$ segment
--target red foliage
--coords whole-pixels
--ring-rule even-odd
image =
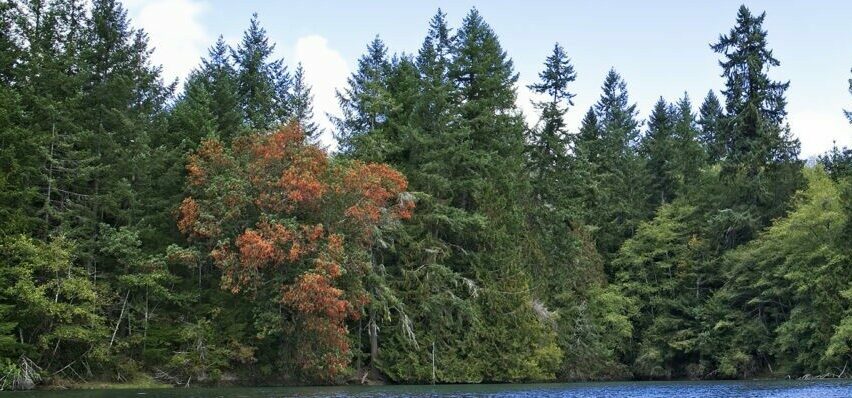
[[[180,232],[187,235],[191,235],[195,233],[195,225],[199,217],[199,211],[197,202],[191,197],[187,197],[182,202],[178,210],[178,217],[177,224]]]
[[[222,271],[222,287],[236,293],[264,288],[272,277],[291,276],[279,287],[282,301],[303,330],[294,337],[299,343],[297,362],[303,372],[328,381],[341,374],[348,364],[349,354],[346,321],[359,318],[370,297],[356,280],[368,269],[363,264],[373,229],[386,223],[410,217],[415,204],[403,195],[408,183],[402,174],[383,164],[352,162],[330,162],[325,151],[306,143],[298,126],[294,123],[274,133],[250,135],[236,139],[229,150],[215,140],[208,140],[187,160],[188,187],[193,194],[181,203],[177,220],[180,231],[188,236],[206,240],[210,258]]]

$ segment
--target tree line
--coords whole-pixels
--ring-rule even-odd
[[[852,355],[852,201],[852,150],[834,147],[810,167],[799,156],[799,144],[787,122],[785,92],[790,83],[772,80],[767,72],[780,64],[767,45],[764,17],[740,6],[733,28],[709,46],[717,54],[725,86],[709,92],[696,108],[689,96],[659,100],[644,121],[629,96],[627,84],[614,68],[605,75],[599,100],[585,112],[579,131],[569,131],[564,116],[573,109],[575,70],[567,50],[556,43],[533,85],[538,122],[529,126],[517,106],[518,75],[499,38],[475,8],[453,29],[439,9],[417,53],[391,53],[378,36],[367,46],[346,86],[337,91],[341,115],[332,119],[338,152],[322,150],[304,71],[273,57],[274,48],[256,14],[233,48],[220,37],[181,86],[163,80],[143,31],[134,28],[118,0],[19,0],[0,3],[0,385],[4,390],[100,380],[124,382],[152,379],[167,383],[337,383],[378,379],[399,383],[507,382],[569,380],[847,376]]]

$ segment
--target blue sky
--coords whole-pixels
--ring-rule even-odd
[[[324,114],[337,112],[333,89],[342,86],[368,42],[378,33],[393,52],[417,52],[430,19],[439,7],[445,11],[454,28],[474,5],[493,27],[520,75],[518,104],[532,120],[529,92],[524,86],[534,81],[543,61],[556,41],[563,45],[573,61],[579,77],[573,86],[576,107],[567,115],[569,125],[575,130],[584,111],[597,100],[605,73],[612,66],[627,80],[629,92],[643,119],[660,95],[671,101],[688,92],[696,108],[709,90],[722,88],[718,58],[707,45],[732,28],[740,2],[734,1],[417,1],[322,1],[128,0],[127,5],[135,26],[142,27],[149,33],[156,63],[162,64],[167,78],[182,78],[194,67],[219,34],[235,45],[254,11],[277,46],[277,55],[291,65],[302,62],[314,90],[317,121],[328,127]],[[745,1],[754,12],[767,11],[765,27],[769,32],[769,44],[782,64],[770,72],[775,79],[792,81],[788,94],[789,121],[794,133],[801,139],[803,156],[811,156],[829,149],[833,140],[842,145],[852,145],[852,129],[842,114],[842,108],[852,109],[852,98],[847,91],[852,65],[852,1]]]

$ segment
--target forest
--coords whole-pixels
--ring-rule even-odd
[[[0,389],[79,385],[91,382],[197,385],[249,384],[454,383],[609,380],[850,377],[852,367],[852,149],[835,147],[811,163],[801,158],[799,142],[787,121],[785,92],[790,82],[772,80],[767,72],[781,64],[767,44],[766,15],[743,7],[731,11],[731,30],[708,38],[725,84],[699,97],[661,98],[648,115],[640,115],[616,69],[603,76],[599,100],[589,110],[573,108],[575,72],[569,51],[555,43],[531,89],[543,99],[535,102],[538,122],[530,126],[517,106],[518,74],[495,32],[475,8],[452,27],[443,11],[424,19],[425,37],[416,53],[392,52],[378,36],[368,44],[346,86],[337,92],[341,113],[332,119],[338,150],[324,149],[304,70],[273,56],[274,46],[256,14],[235,46],[220,37],[181,85],[165,81],[143,30],[136,29],[118,0],[5,0],[0,7]],[[584,114],[579,131],[570,131],[564,119],[570,111]],[[849,91],[852,110],[852,79],[836,83]]]

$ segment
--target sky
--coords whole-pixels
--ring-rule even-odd
[[[385,41],[391,53],[416,53],[422,42],[430,19],[440,7],[447,15],[452,28],[458,27],[469,9],[475,6],[495,31],[519,74],[518,104],[530,123],[536,122],[527,85],[535,82],[545,57],[551,53],[554,43],[559,42],[570,56],[578,76],[572,87],[575,105],[566,116],[569,127],[575,132],[584,113],[599,97],[604,75],[613,67],[626,79],[631,100],[637,103],[641,118],[646,118],[652,106],[661,96],[672,102],[688,93],[696,109],[710,89],[718,91],[724,86],[718,57],[708,46],[733,27],[740,1],[510,1],[326,1],[125,0],[133,25],[147,31],[154,50],[151,61],[162,66],[166,80],[183,79],[196,66],[220,34],[230,44],[236,46],[254,11],[276,46],[276,55],[293,68],[301,61],[313,90],[316,121],[326,130],[323,142],[334,147],[327,115],[340,113],[333,92],[344,85],[370,40],[378,35]],[[769,71],[773,79],[792,82],[787,93],[789,124],[802,143],[802,157],[811,157],[832,148],[832,142],[852,147],[852,129],[841,109],[852,109],[852,96],[848,91],[848,80],[852,75],[852,1],[832,0],[792,1],[744,1],[754,13],[765,11],[769,45],[781,65]]]

